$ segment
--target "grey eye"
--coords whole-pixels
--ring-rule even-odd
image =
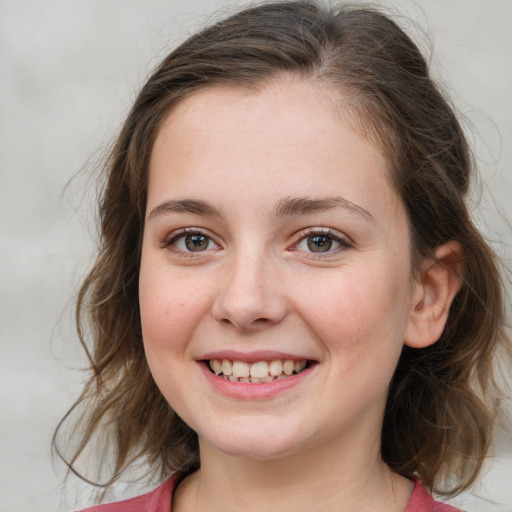
[[[296,245],[296,249],[302,251],[314,253],[326,253],[330,251],[334,250],[340,247],[341,243],[333,237],[329,235],[320,233],[305,237]]]
[[[194,233],[190,234],[186,234],[178,237],[172,244],[175,248],[184,252],[201,252],[210,249],[215,245],[209,237],[203,234],[199,233]]]
[[[194,235],[189,235],[185,237],[185,245],[188,250],[196,252],[206,250],[208,247],[210,242],[209,238],[203,235],[196,234]]]
[[[307,238],[307,246],[311,252],[326,252],[331,250],[334,241],[331,237],[323,235],[316,235]]]

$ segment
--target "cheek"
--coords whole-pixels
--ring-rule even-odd
[[[398,272],[386,271],[373,267],[373,272],[367,268],[346,268],[333,275],[322,286],[306,287],[298,285],[296,291],[298,307],[301,315],[311,327],[319,342],[331,357],[340,357],[339,361],[342,367],[364,366],[378,358],[385,359],[388,353],[390,361],[395,361],[401,350],[407,318],[408,291],[404,284],[408,279]]]
[[[179,348],[190,339],[194,330],[204,313],[207,294],[200,292],[194,284],[182,276],[172,275],[168,272],[158,270],[156,265],[146,264],[142,261],[139,285],[139,297],[142,328],[144,343],[147,349],[157,349],[174,350]]]

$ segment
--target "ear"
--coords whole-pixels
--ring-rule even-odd
[[[432,345],[441,337],[447,321],[451,304],[461,286],[464,267],[463,261],[464,253],[460,244],[455,241],[451,241],[438,247],[433,257],[425,260],[421,267],[421,271],[415,283],[411,305],[411,309],[404,337],[404,343],[408,346],[415,348],[422,348]]]

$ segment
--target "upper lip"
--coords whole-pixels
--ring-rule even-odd
[[[306,360],[311,360],[313,359],[302,355],[266,350],[259,350],[248,352],[243,352],[232,350],[220,350],[206,353],[199,358],[199,360],[226,359],[234,361],[244,361],[248,363],[252,363],[260,361],[285,360],[301,361]]]

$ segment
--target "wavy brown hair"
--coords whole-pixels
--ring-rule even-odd
[[[417,475],[428,488],[438,490],[445,477],[450,477],[451,487],[443,490],[456,493],[474,482],[490,443],[499,397],[493,374],[493,360],[500,346],[506,346],[504,292],[497,259],[472,222],[466,203],[473,167],[468,144],[453,110],[436,85],[418,48],[393,20],[376,10],[362,5],[329,7],[310,0],[274,2],[248,8],[194,35],[167,56],[142,88],[104,166],[104,183],[99,204],[101,236],[98,258],[79,291],[76,312],[79,338],[89,358],[90,376],[77,403],[59,425],[53,442],[59,453],[59,434],[71,418],[76,428],[67,432],[75,441],[74,450],[66,461],[74,472],[79,457],[94,440],[101,439],[113,454],[113,463],[103,485],[110,485],[134,462],[143,460],[155,475],[164,476],[176,471],[192,471],[199,466],[197,436],[168,405],[152,378],[144,355],[138,299],[138,280],[150,156],[159,127],[174,105],[198,90],[218,85],[255,89],[283,75],[328,85],[342,90],[356,126],[385,153],[391,167],[393,183],[404,204],[409,222],[413,249],[412,260],[415,268],[440,245],[455,239],[462,245],[465,256],[464,284],[453,302],[445,331],[437,343],[422,349],[404,348],[389,391],[382,433],[382,457],[395,472],[410,478]]]

